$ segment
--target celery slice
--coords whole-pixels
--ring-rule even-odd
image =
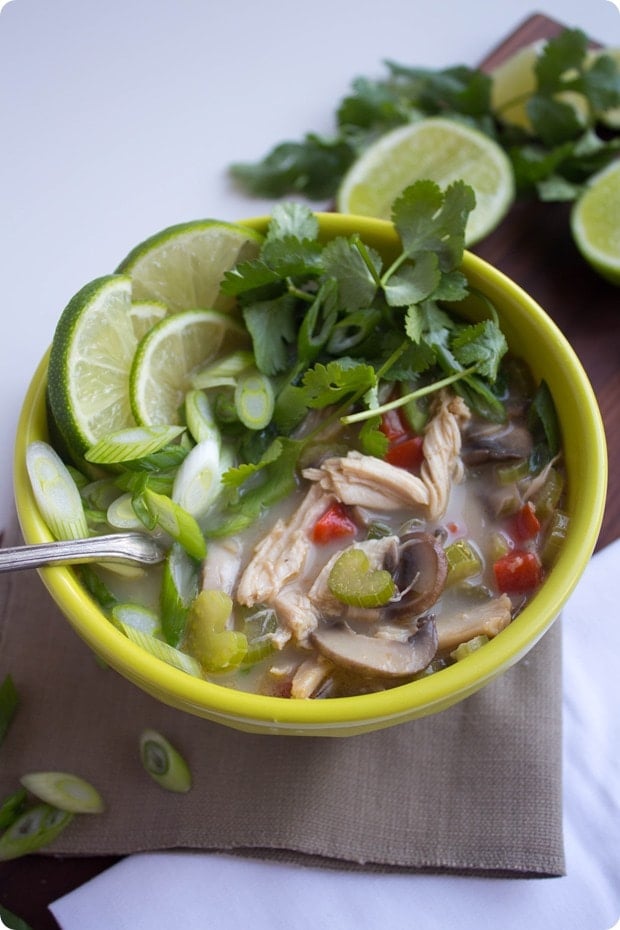
[[[122,632],[133,642],[143,648],[157,658],[178,669],[196,677],[201,677],[201,666],[194,658],[149,634],[137,629],[129,624],[121,623]]]
[[[328,576],[328,588],[337,599],[348,605],[366,608],[378,607],[388,603],[396,592],[396,585],[390,573],[385,570],[371,570],[368,557],[362,549],[352,547],[344,551],[335,562]]]
[[[447,584],[453,584],[480,573],[482,569],[482,560],[471,542],[465,539],[458,539],[445,548],[445,553],[448,564],[448,569]]]
[[[60,539],[84,538],[89,535],[87,522],[79,490],[71,474],[54,449],[45,442],[35,441],[29,445],[26,454],[26,465],[35,498],[42,515],[54,537]]]
[[[184,794],[190,790],[192,783],[192,778],[190,770],[185,760],[175,747],[157,731],[152,729],[147,729],[142,732],[139,743],[141,760],[146,771],[159,785],[167,790]]]
[[[31,808],[21,815],[0,837],[0,861],[6,861],[26,855],[48,845],[67,827],[74,817],[73,813],[61,810],[48,804],[42,803]]]
[[[158,425],[147,427],[132,427],[116,431],[105,436],[86,451],[85,456],[87,461],[98,464],[114,464],[143,458],[161,450],[185,431],[185,426],[167,425]]]
[[[23,786],[40,800],[63,811],[74,813],[101,813],[105,808],[105,804],[99,792],[92,784],[80,777],[71,773],[56,771],[35,772],[24,775],[20,779]]]

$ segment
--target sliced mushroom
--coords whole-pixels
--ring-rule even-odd
[[[401,538],[398,554],[398,563],[394,571],[393,576],[399,591],[398,598],[391,602],[387,611],[389,617],[398,619],[411,618],[424,613],[437,601],[445,586],[448,568],[446,555],[439,539],[431,534],[420,531],[411,531]]]
[[[337,665],[365,674],[385,678],[399,678],[411,676],[427,667],[434,657],[437,650],[438,640],[434,619],[428,618],[420,626],[417,632],[405,642],[358,634],[345,624],[339,624],[329,627],[322,627],[312,634],[312,640],[318,651]]]
[[[451,613],[444,613],[437,621],[438,646],[443,650],[453,650],[461,643],[469,640],[478,635],[485,635],[491,638],[495,636],[510,623],[512,616],[512,603],[507,594],[502,595],[466,609],[455,610]]]
[[[461,455],[462,461],[467,465],[477,465],[492,461],[505,461],[527,459],[532,452],[532,436],[524,423],[516,420],[510,420],[505,423],[490,425],[479,422],[472,424],[467,430],[464,437]]]

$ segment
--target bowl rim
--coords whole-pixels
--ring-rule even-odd
[[[594,550],[603,517],[607,482],[607,459],[604,427],[594,391],[578,358],[565,336],[537,302],[501,271],[471,252],[464,252],[463,269],[468,277],[481,278],[493,289],[503,292],[530,317],[554,344],[555,360],[571,383],[582,421],[583,439],[589,451],[581,467],[583,484],[573,502],[578,505],[578,526],[572,527],[557,561],[545,582],[519,616],[480,650],[441,671],[409,683],[369,694],[314,701],[300,701],[245,692],[192,676],[156,658],[126,638],[107,618],[83,589],[71,567],[51,567],[38,570],[44,584],[77,633],[104,659],[123,675],[167,703],[228,724],[271,725],[283,730],[318,727],[324,733],[351,725],[367,728],[389,724],[438,711],[464,698],[519,661],[551,626],[575,587]],[[47,437],[45,393],[49,348],[39,364],[27,390],[18,422],[14,453],[14,487],[18,518],[26,542],[43,542],[53,539],[38,510],[25,469],[25,451],[31,439]],[[331,235],[351,233],[352,227],[363,236],[381,236],[387,247],[399,241],[391,223],[364,217],[317,213],[322,229],[328,227]],[[239,224],[263,228],[269,217],[254,217]]]

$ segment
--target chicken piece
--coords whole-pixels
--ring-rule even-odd
[[[256,545],[253,556],[241,575],[235,596],[239,603],[249,606],[262,603],[271,604],[283,587],[302,574],[311,548],[308,530],[334,500],[333,496],[324,493],[319,486],[313,485],[300,505],[289,521],[278,520],[268,534]]]
[[[381,613],[380,609],[350,607],[344,604],[329,590],[328,583],[329,575],[337,559],[342,555],[342,551],[338,551],[328,560],[315,579],[308,593],[308,599],[318,615],[325,617],[339,617],[350,621],[359,620],[370,623],[379,619]],[[362,549],[368,557],[370,570],[386,568],[393,572],[398,562],[399,540],[398,536],[388,536],[379,539],[363,541],[355,544],[354,548]]]
[[[306,699],[311,697],[320,685],[328,676],[331,672],[333,667],[331,663],[321,655],[313,655],[301,663],[294,675],[291,688],[291,697],[298,699]]]
[[[437,520],[442,516],[446,509],[453,481],[460,482],[463,477],[463,465],[460,458],[461,444],[461,429],[471,416],[469,409],[462,398],[444,392],[440,395],[438,408],[429,422],[424,433],[423,446],[424,460],[421,467],[421,478],[428,492],[428,519]]]
[[[303,471],[304,477],[318,483],[323,490],[332,494],[344,504],[382,512],[407,508],[427,508],[429,501],[428,491],[423,481],[416,476],[381,459],[352,450],[346,457],[336,457],[325,460],[319,469],[309,468]]]
[[[207,550],[207,555],[201,566],[201,589],[220,590],[230,595],[233,591],[241,565],[242,551],[242,545],[239,540],[231,538],[221,541],[210,541]]]
[[[436,618],[436,623],[438,638],[438,648],[442,650],[453,650],[460,644],[480,635],[485,635],[491,638],[498,634],[510,623],[512,616],[512,603],[507,594],[491,599],[466,610],[456,610],[451,614],[443,613]]]
[[[276,612],[279,621],[282,626],[272,635],[272,640],[276,648],[281,649],[286,642],[292,637],[300,644],[305,645],[310,634],[317,628],[319,621],[319,615],[306,593],[296,584],[291,584],[275,595],[271,603]]]
[[[436,412],[426,428],[423,443],[424,459],[419,477],[382,459],[352,451],[345,457],[333,457],[324,461],[320,468],[308,468],[303,471],[304,477],[317,483],[325,490],[347,505],[382,512],[397,510],[405,508],[420,511],[430,520],[438,520],[446,509],[453,481],[463,480],[463,466],[460,458],[461,442],[461,427],[470,417],[469,409],[460,397],[442,393]]]

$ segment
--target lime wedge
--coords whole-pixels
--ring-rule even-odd
[[[574,204],[571,215],[571,228],[574,240],[579,250],[588,263],[602,276],[614,284],[620,285],[620,161],[616,161],[591,178],[585,191]]]
[[[440,117],[431,117],[394,130],[381,137],[356,160],[344,178],[336,200],[339,212],[374,216],[390,220],[392,203],[405,187],[420,179],[429,179],[444,187],[461,178],[474,189],[477,205],[470,215],[466,231],[466,243],[471,246],[497,226],[514,200],[514,177],[509,159],[499,145],[482,133],[456,121]]]
[[[235,300],[219,294],[220,284],[224,275],[236,262],[256,257],[263,237],[253,230],[239,225],[212,220],[203,220],[176,225],[160,231],[135,247],[119,265],[118,271],[132,278],[134,300],[145,299],[162,301],[171,313],[197,308],[229,311]]]
[[[128,376],[138,343],[131,319],[131,279],[124,275],[110,275],[95,280],[84,286],[71,300],[61,315],[53,338],[48,370],[48,400],[52,420],[64,441],[65,447],[76,464],[81,464],[83,455],[102,435],[134,424],[129,395]]]
[[[191,380],[194,373],[210,361],[222,350],[226,351],[243,345],[247,340],[246,330],[230,316],[216,310],[193,309],[171,314],[155,325],[139,343],[129,376],[129,389],[133,414],[139,425],[176,424],[181,422],[180,410],[186,394],[192,387]]]

